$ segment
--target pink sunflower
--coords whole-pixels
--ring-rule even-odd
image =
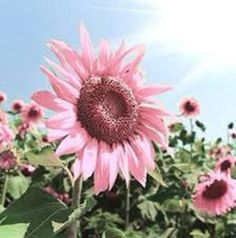
[[[215,169],[217,170],[215,171],[218,171],[228,174],[229,176],[232,169],[235,165],[236,160],[235,157],[231,156],[232,155],[228,155],[224,157],[223,157],[217,161]]]
[[[73,166],[75,179],[82,175],[85,180],[94,174],[95,193],[98,193],[112,188],[119,173],[124,177],[128,186],[131,175],[144,186],[146,182],[146,175],[148,170],[153,170],[155,166],[152,141],[163,147],[167,147],[167,129],[164,124],[163,118],[170,115],[150,97],[156,94],[161,94],[171,88],[167,86],[142,86],[142,77],[137,67],[144,54],[144,49],[141,44],[128,49],[123,42],[114,53],[109,49],[109,45],[105,40],[101,40],[98,49],[98,56],[94,55],[89,35],[85,27],[81,24],[80,31],[81,51],[77,52],[61,41],[53,40],[49,43],[49,47],[55,54],[59,60],[60,64],[56,64],[51,61],[47,60],[53,72],[44,67],[40,68],[46,75],[56,94],[46,91],[36,92],[31,98],[41,105],[58,113],[47,120],[46,125],[48,129],[48,138],[52,141],[61,139],[61,143],[55,152],[58,156],[66,154],[76,153],[77,157]]]
[[[18,113],[22,111],[20,110],[22,110],[24,106],[24,102],[21,100],[17,100],[13,101],[11,105],[11,109],[12,111]]]
[[[13,152],[9,150],[6,150],[0,153],[0,171],[3,170],[8,170],[13,169],[16,165],[16,157]]]
[[[0,110],[0,125],[1,123],[5,125],[6,125],[8,121],[7,118],[7,116],[5,112]]]
[[[25,105],[24,106],[21,110],[21,116],[24,123],[29,124],[36,123],[42,120],[43,114],[42,108],[37,104],[33,102],[30,103]]]
[[[6,125],[0,122],[0,148],[8,145],[12,142],[13,134],[9,127]]]
[[[1,91],[0,92],[0,104],[6,101],[7,97],[5,93]]]
[[[216,215],[220,215],[225,213],[230,210],[235,206],[236,192],[236,185],[235,180],[227,176],[223,173],[216,172],[214,173],[210,173],[207,178],[206,176],[204,181],[200,182],[196,187],[196,191],[193,197],[193,201],[196,208],[201,211],[213,216]]]
[[[181,115],[188,117],[194,117],[199,115],[200,113],[200,107],[198,102],[197,99],[196,99],[192,97],[187,97],[183,99],[180,103],[179,108]]]

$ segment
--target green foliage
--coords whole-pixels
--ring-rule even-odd
[[[28,152],[27,152],[25,156],[31,164],[36,165],[38,165],[48,167],[63,167],[63,163],[62,162],[55,154],[51,147],[44,147],[44,148],[40,150],[36,150]]]
[[[20,223],[29,224],[27,231],[24,237],[25,238],[56,237],[53,231],[52,222],[63,222],[67,220],[69,215],[71,211],[67,206],[58,201],[54,198],[48,194],[35,187],[31,187],[22,197],[7,207],[7,209],[0,214],[0,220],[4,219],[3,220],[1,226],[16,224]]]
[[[5,238],[24,238],[28,227],[28,224],[22,223],[17,223],[19,224],[2,225],[0,227],[0,237]]]
[[[219,138],[211,143],[204,139],[205,125],[199,121],[192,121],[188,128],[180,122],[172,127],[169,139],[170,150],[162,152],[155,144],[156,161],[156,171],[148,171],[147,183],[145,189],[132,178],[130,186],[130,222],[126,226],[126,188],[123,180],[118,178],[113,189],[95,196],[93,192],[93,177],[84,182],[82,201],[81,205],[73,210],[70,205],[72,193],[71,182],[68,178],[68,173],[66,169],[70,167],[74,158],[70,156],[57,157],[54,153],[55,144],[41,144],[41,135],[38,131],[29,133],[23,138],[17,138],[15,147],[18,149],[19,165],[26,162],[37,167],[30,177],[25,176],[17,169],[8,172],[7,195],[4,206],[0,206],[0,237],[7,238],[67,238],[66,231],[69,225],[79,218],[81,222],[81,229],[83,238],[162,238],[236,238],[236,213],[233,211],[221,217],[209,217],[196,211],[192,203],[192,195],[199,176],[214,168],[215,163],[210,152],[214,147],[223,145],[223,140]],[[230,141],[229,147],[235,152],[236,146],[234,141]],[[51,196],[40,188],[51,188]],[[69,197],[68,202],[63,200],[63,193]],[[3,175],[0,179],[0,187],[3,188]],[[236,177],[236,169],[231,175]],[[227,129],[232,129],[233,124]]]
[[[126,238],[126,236],[119,230],[115,228],[109,228],[103,233],[102,238]]]
[[[21,197],[26,191],[28,188],[30,184],[30,183],[29,179],[21,175],[19,176],[9,176],[8,181],[7,187],[7,191],[13,199],[17,199]]]

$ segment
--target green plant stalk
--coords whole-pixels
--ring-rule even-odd
[[[126,189],[126,216],[125,223],[126,229],[128,229],[130,220],[130,182],[128,186]]]
[[[1,205],[4,206],[5,204],[7,189],[8,181],[9,177],[8,174],[5,174],[4,182],[1,198]]]
[[[82,176],[81,176],[75,181],[72,194],[72,207],[73,209],[77,209],[79,207],[81,200],[82,191],[82,187],[83,181]],[[68,238],[82,238],[81,230],[80,228],[80,224],[79,220],[74,220],[68,229]]]
[[[190,131],[192,137],[194,126],[193,125],[193,120],[194,119],[190,118]],[[191,159],[193,156],[192,157],[193,154],[193,145],[192,141],[190,147],[190,151]]]
[[[63,166],[64,171],[66,172],[68,176],[72,187],[76,186],[75,185],[75,183],[73,177],[73,176],[68,167],[66,166],[67,165]]]

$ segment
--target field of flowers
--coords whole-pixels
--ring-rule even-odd
[[[219,138],[209,141],[205,138],[206,128],[203,122],[198,120],[198,116],[201,112],[200,102],[193,97],[186,97],[178,102],[179,114],[175,115],[164,108],[157,99],[159,94],[173,90],[169,86],[155,85],[143,85],[141,72],[138,67],[144,53],[143,45],[139,45],[129,48],[123,43],[112,53],[105,39],[100,42],[97,55],[93,54],[92,44],[86,28],[81,24],[80,31],[81,52],[77,52],[61,41],[51,40],[48,46],[57,57],[59,64],[47,59],[47,66],[41,67],[53,90],[32,92],[32,101],[28,102],[17,100],[8,103],[10,107],[6,108],[7,95],[0,91],[0,238],[100,238],[176,238],[232,238],[236,237],[236,214],[234,210],[236,200],[235,146],[236,135],[233,122],[226,126],[227,142]]]

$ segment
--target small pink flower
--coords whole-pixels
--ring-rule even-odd
[[[4,102],[5,100],[6,102],[7,97],[5,93],[1,91],[0,92],[0,104]]]
[[[43,115],[43,112],[41,108],[38,104],[32,102],[24,106],[21,112],[21,115],[24,122],[29,124],[33,123],[37,123],[38,122],[42,119]]]
[[[12,140],[13,136],[13,135],[12,131],[8,128],[8,126],[3,124],[3,123],[0,122],[0,147],[2,146],[6,146],[10,144]]]
[[[179,117],[175,116],[171,116],[173,117],[169,117],[166,119],[166,123],[169,130],[169,132],[173,132],[173,130],[176,124],[180,124],[182,123]]]
[[[54,190],[51,186],[46,186],[48,187],[43,188],[43,190],[51,195],[57,199],[61,200],[62,201],[67,204],[70,203],[70,199],[68,193],[59,193]]]
[[[0,123],[4,124],[5,126],[7,123],[7,117],[6,113],[0,110]]]
[[[200,107],[198,102],[195,98],[189,97],[187,97],[183,99],[180,103],[179,108],[181,115],[188,117],[194,117],[200,114]]]
[[[7,150],[0,153],[0,170],[8,170],[13,169],[16,165],[16,158],[14,154],[14,153],[9,150]]]
[[[208,175],[208,177],[205,177],[205,180],[199,183],[196,187],[196,191],[193,197],[193,201],[194,205],[198,210],[206,213],[213,216],[223,214],[231,210],[235,206],[236,194],[236,184],[235,180],[227,176],[223,173],[216,172]]]
[[[18,113],[22,111],[20,110],[22,110],[24,106],[24,102],[21,100],[16,100],[12,102],[11,109],[12,111]]]
[[[30,176],[28,177],[32,176],[33,173],[36,169],[37,168],[29,164],[22,164],[21,166],[20,164],[20,169],[22,174],[26,176]]]
[[[17,127],[17,131],[18,135],[22,138],[24,138],[27,132],[30,128],[30,126],[28,122],[21,122]]]
[[[155,168],[153,147],[151,141],[155,142],[162,147],[168,147],[168,131],[163,120],[169,114],[150,97],[156,94],[160,94],[170,89],[170,87],[157,85],[143,87],[142,82],[142,77],[138,66],[144,54],[144,47],[140,45],[128,48],[123,42],[115,52],[111,51],[108,43],[103,39],[99,45],[98,56],[94,55],[89,34],[82,24],[80,28],[81,52],[76,51],[63,42],[56,40],[50,42],[49,46],[59,60],[60,64],[47,60],[53,73],[45,67],[41,69],[47,77],[56,94],[46,91],[36,92],[32,98],[40,105],[58,113],[47,120],[46,125],[48,129],[48,138],[52,141],[61,139],[61,142],[55,153],[59,156],[76,152],[77,158],[73,166],[74,178],[82,176],[85,181],[94,173],[95,194],[112,188],[119,173],[124,178],[128,187],[131,175],[145,187],[147,171]]]
[[[209,153],[212,158],[216,160],[220,159],[221,158],[231,154],[231,150],[229,146],[226,145],[220,146],[219,145],[211,149]]]
[[[223,157],[217,161],[215,169],[220,172],[225,173],[229,175],[230,175],[230,173],[232,169],[235,165],[236,161],[235,157],[231,156],[232,155],[228,155],[224,157]]]
[[[49,143],[49,140],[47,135],[43,135],[45,136],[42,136],[42,142],[47,143]]]
[[[235,141],[236,138],[236,132],[235,132],[231,133],[232,140],[233,138]]]

